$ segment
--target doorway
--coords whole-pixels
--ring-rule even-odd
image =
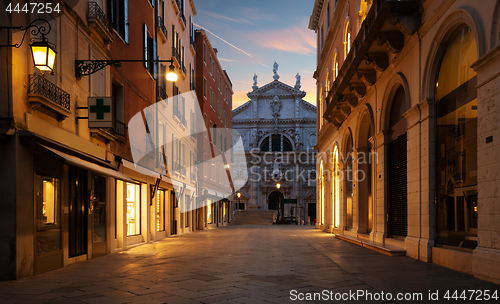
[[[268,210],[277,210],[279,205],[280,199],[281,201],[284,199],[284,195],[279,191],[274,191],[269,194],[268,203]]]
[[[93,241],[92,256],[93,258],[107,254],[106,229],[106,178],[102,176],[95,175],[93,179],[93,186],[94,194],[92,199],[93,203]]]
[[[88,203],[87,205],[88,198],[87,193],[88,189],[87,172],[83,170],[72,167],[69,168],[69,240],[69,258],[87,254],[88,234]]]

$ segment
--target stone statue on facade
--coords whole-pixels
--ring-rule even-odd
[[[273,72],[274,74],[273,78],[274,80],[278,80],[279,79],[279,75],[277,74],[279,65],[278,65],[276,61],[275,60],[273,67]]]
[[[296,79],[295,89],[300,89],[301,87],[301,77],[298,72],[295,77]]]
[[[258,88],[257,81],[257,74],[254,74],[253,79],[253,84],[252,89],[254,90]]]

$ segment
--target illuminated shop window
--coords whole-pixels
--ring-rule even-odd
[[[436,157],[438,169],[438,183],[437,187],[439,194],[437,199],[438,211],[437,217],[438,237],[438,243],[450,246],[473,249],[477,246],[478,213],[477,156],[477,81],[476,72],[469,66],[478,59],[477,54],[476,40],[470,28],[465,26],[455,34],[447,46],[442,59],[436,84],[436,99],[438,112],[437,127],[437,150]]]
[[[157,190],[156,201],[156,229],[158,232],[165,231],[165,198],[166,198],[164,190]]]
[[[212,203],[212,201],[210,200],[208,200],[207,207],[206,206],[207,214],[207,223],[209,224],[213,223]]]
[[[61,249],[60,211],[59,179],[37,175],[36,178],[36,215],[37,231],[36,236],[37,248],[37,253],[39,254],[47,252],[56,251]]]
[[[127,184],[127,236],[132,236],[141,234],[140,211],[140,186],[136,184],[128,183]]]

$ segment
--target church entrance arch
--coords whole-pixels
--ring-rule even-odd
[[[281,198],[281,202],[284,198],[284,194],[279,191],[274,191],[270,193],[268,197],[268,210],[277,210],[279,205],[280,198]]]

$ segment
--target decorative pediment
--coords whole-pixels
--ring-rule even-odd
[[[267,84],[259,88],[254,90],[246,94],[250,99],[260,97],[260,98],[265,97],[273,98],[275,96],[282,98],[288,96],[298,97],[302,98],[305,97],[306,93],[305,91],[302,91],[286,84],[278,80],[274,80],[274,81]],[[282,92],[276,92],[280,90]]]

